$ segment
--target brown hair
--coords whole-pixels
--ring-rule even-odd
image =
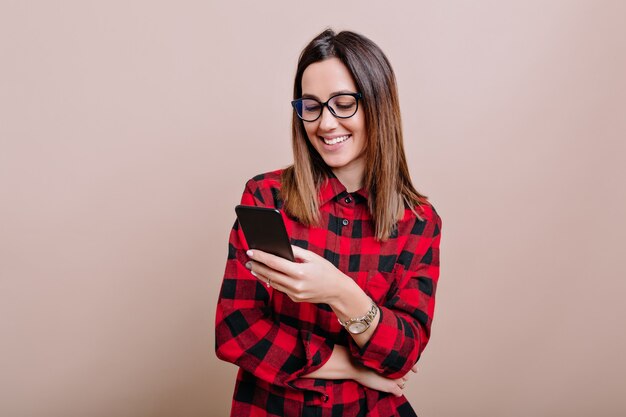
[[[301,81],[304,71],[310,64],[332,58],[338,58],[348,68],[363,99],[361,106],[364,112],[367,135],[365,146],[366,169],[364,184],[370,195],[368,204],[375,226],[375,235],[378,240],[387,240],[403,215],[405,205],[416,214],[415,207],[427,201],[426,196],[418,193],[412,185],[404,151],[399,104],[395,75],[388,60],[380,48],[368,38],[350,31],[342,31],[337,34],[331,29],[327,29],[314,38],[304,49],[299,58],[294,84],[294,99],[300,98],[302,93]],[[317,224],[319,220],[319,190],[330,173],[330,169],[309,141],[303,123],[294,112],[292,122],[292,140],[294,163],[285,169],[282,175],[282,195],[285,211],[307,225]]]

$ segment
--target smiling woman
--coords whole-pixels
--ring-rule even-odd
[[[358,111],[357,97],[361,97],[347,67],[337,58],[330,58],[323,61],[317,62],[308,66],[302,75],[302,97],[321,97],[331,104],[326,112],[321,104],[311,106],[308,110],[304,107],[305,115],[312,112],[317,112],[319,117],[309,121],[303,118],[303,124],[310,142],[341,183],[345,185],[349,193],[355,191],[362,187],[363,173],[365,169],[365,118],[362,111]],[[337,112],[345,112],[345,116],[338,116]],[[305,99],[314,103],[314,99]]]
[[[310,105],[303,105],[302,116],[307,136],[311,144],[349,192],[356,191],[362,187],[363,174],[365,166],[365,151],[366,134],[365,123],[363,111],[358,111],[358,100],[361,96],[347,67],[337,58],[331,58],[308,65],[302,76],[302,97],[320,97],[329,101],[325,103],[329,111],[324,112],[324,105],[315,99],[308,98]],[[312,113],[317,113],[317,117],[312,120],[305,117]]]
[[[395,78],[388,60],[374,42],[354,32],[325,30],[308,44],[300,56],[294,84],[292,131],[294,163],[285,169],[259,175],[247,182],[240,204],[281,209],[284,215],[296,263],[249,247],[237,222],[231,231],[228,258],[216,313],[216,350],[218,357],[240,366],[231,411],[231,416],[416,416],[402,391],[429,339],[439,272],[439,252],[441,220],[428,200],[413,187],[405,158]]]

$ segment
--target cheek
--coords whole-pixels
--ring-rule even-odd
[[[365,128],[364,124],[361,120],[357,119],[349,121],[352,122],[347,126],[346,127],[351,131],[356,134],[360,136],[365,135]]]
[[[351,130],[351,131],[356,132],[363,134],[365,131],[365,121],[364,114],[359,110],[353,117],[345,120],[345,126]]]

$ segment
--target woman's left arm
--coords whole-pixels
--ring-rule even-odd
[[[363,333],[356,335],[351,334],[353,342],[349,346],[353,358],[363,365],[388,378],[394,379],[403,377],[415,364],[428,342],[434,309],[434,296],[439,274],[439,251],[441,220],[435,211],[430,209],[427,217],[419,227],[415,227],[403,250],[412,253],[410,265],[404,271],[393,294],[389,295],[368,329]],[[284,292],[295,302],[327,303],[341,320],[363,316],[371,307],[372,300],[356,283],[323,258],[311,252],[294,246],[294,255],[302,262],[294,263],[260,251],[249,251],[252,261],[247,265],[258,278],[265,282],[269,280],[275,289]]]
[[[439,276],[439,251],[441,235],[441,219],[434,210],[428,209],[428,216],[419,227],[412,228],[417,233],[410,236],[404,250],[412,254],[412,260],[397,279],[397,288],[385,298],[385,302],[380,305],[377,326],[370,333],[367,341],[363,345],[356,336],[349,345],[352,357],[365,366],[388,378],[397,378],[403,376],[415,365],[426,346],[430,337],[435,304],[435,293]]]

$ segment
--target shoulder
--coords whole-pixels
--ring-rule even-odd
[[[256,175],[247,181],[244,192],[244,197],[247,195],[253,198],[253,201],[249,201],[246,203],[261,206],[281,208],[282,206],[282,200],[280,196],[283,169],[272,171]]]
[[[248,183],[252,183],[259,187],[276,187],[276,186],[280,187],[282,174],[284,170],[282,169],[272,171],[268,172],[259,174],[255,176],[248,180]]]
[[[429,201],[425,201],[415,207],[415,211],[417,212],[419,216],[423,218],[424,220],[437,223],[441,223],[441,217],[437,212],[433,204]]]
[[[411,233],[422,236],[436,237],[440,234],[442,225],[442,219],[431,202],[427,200],[424,200],[414,207],[413,210],[406,208],[404,220],[409,222],[413,225]]]

